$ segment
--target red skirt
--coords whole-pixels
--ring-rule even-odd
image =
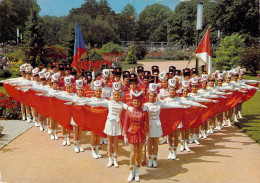
[[[146,139],[145,138],[145,134],[143,130],[138,130],[140,131],[136,131],[138,132],[134,134],[129,133],[127,134],[128,142],[128,143],[132,144],[139,143],[144,143]]]

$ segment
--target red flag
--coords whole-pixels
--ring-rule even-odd
[[[81,33],[79,25],[77,23],[75,35],[74,53],[73,59],[72,66],[73,67],[76,69],[78,74],[81,74],[81,62],[80,60],[82,55],[87,52],[86,46],[84,42],[83,37]]]
[[[202,39],[195,52],[194,53],[195,56],[199,58],[204,62],[207,64],[208,72],[209,75],[212,71],[212,66],[211,53],[210,42],[209,27]]]

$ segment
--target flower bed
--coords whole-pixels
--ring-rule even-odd
[[[19,102],[15,100],[11,97],[7,96],[6,94],[0,93],[0,116],[2,116],[6,119],[19,119],[21,117],[21,113],[20,102]]]

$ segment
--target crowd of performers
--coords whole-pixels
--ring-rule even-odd
[[[47,68],[34,68],[29,64],[23,64],[20,68],[22,77],[3,81],[6,91],[12,96],[21,102],[22,120],[35,123],[41,131],[47,130],[52,140],[58,140],[57,131],[59,124],[62,128],[62,146],[70,146],[72,136],[76,154],[85,150],[81,147],[82,131],[88,129],[91,133],[91,146],[93,159],[103,158],[99,152],[100,144],[108,142],[108,167],[119,166],[117,160],[119,139],[130,145],[130,170],[128,181],[140,180],[138,171],[141,166],[141,158],[143,146],[147,144],[148,158],[148,167],[157,167],[158,144],[169,143],[169,154],[167,158],[171,160],[176,159],[178,146],[180,141],[180,151],[190,151],[189,144],[193,143],[200,144],[199,138],[206,139],[208,135],[220,130],[226,125],[231,127],[232,121],[237,122],[242,116],[242,103],[254,95],[257,90],[258,81],[243,79],[244,69],[236,68],[229,71],[217,71],[209,75],[203,68],[201,77],[197,68],[179,70],[170,65],[168,72],[160,72],[158,66],[152,66],[151,71],[145,71],[142,66],[130,71],[124,71],[119,67],[102,70],[102,75],[98,76],[93,72],[87,71],[78,76],[69,64],[52,64]],[[61,106],[67,109],[72,106],[82,107],[95,114],[79,118],[73,111],[65,112]],[[54,98],[64,102],[59,107],[54,104],[47,106],[40,102],[45,98]],[[242,93],[240,100],[228,108],[222,106],[238,95],[232,95],[235,91]],[[28,91],[34,91],[35,100],[27,97]],[[69,116],[69,120],[66,124],[59,117]],[[59,114],[54,112],[61,107]],[[91,118],[91,122],[84,122]],[[163,137],[160,143],[159,137]],[[105,119],[100,122],[99,118]],[[209,109],[215,107],[213,111]],[[105,135],[100,135],[100,131]],[[86,127],[82,129],[82,125]]]

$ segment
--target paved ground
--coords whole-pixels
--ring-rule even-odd
[[[0,125],[4,127],[4,129],[2,133],[3,135],[0,140],[0,149],[10,142],[11,141],[16,138],[23,133],[29,129],[33,126],[33,123],[29,123],[24,121],[16,120],[0,120]]]
[[[61,145],[61,140],[56,141],[50,140],[50,136],[45,132],[40,132],[39,128],[33,127],[22,135],[0,150],[0,169],[2,176],[2,180],[10,183],[17,182],[34,183],[61,182],[65,183],[76,182],[109,182],[113,183],[122,182],[126,182],[129,166],[129,147],[120,143],[119,161],[120,167],[118,168],[113,167],[109,168],[106,167],[107,162],[106,145],[103,145],[101,153],[105,158],[96,160],[91,157],[91,153],[89,141],[90,139],[88,132],[84,137],[83,146],[85,152],[77,154],[74,151],[73,146],[65,147]],[[192,152],[178,152],[178,160],[167,160],[168,150],[167,144],[159,145],[159,166],[157,169],[144,167],[140,170],[141,182],[160,182],[164,183],[173,182],[198,182],[203,183],[236,182],[259,182],[260,178],[260,146],[251,139],[244,133],[243,133],[236,127],[226,127],[223,131],[213,134],[206,140],[201,140],[201,145],[190,145]]]

